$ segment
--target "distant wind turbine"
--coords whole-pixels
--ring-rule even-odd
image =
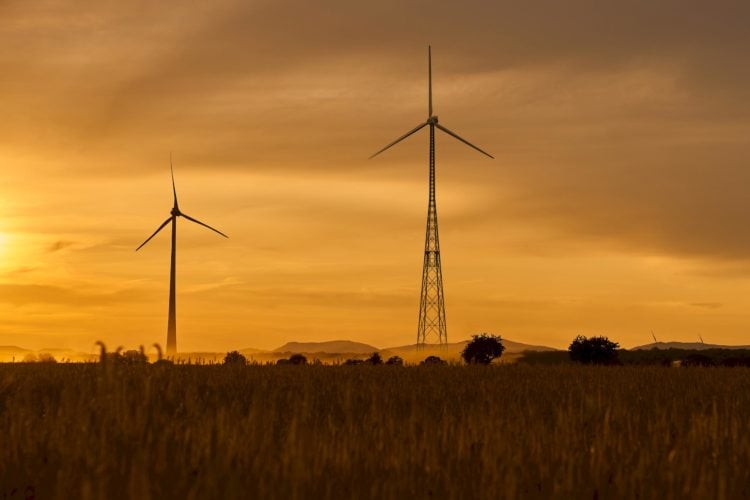
[[[435,132],[436,128],[449,135],[490,158],[495,158],[437,122],[439,118],[433,114],[431,62],[431,47],[428,45],[428,119],[405,134],[373,154],[370,158],[375,157],[425,127],[429,125],[429,193],[426,235],[423,266],[420,308],[418,324],[417,347],[424,347],[428,335],[432,334],[436,335],[439,344],[447,344],[447,334],[441,264],[436,203],[435,174]]]
[[[651,334],[653,338],[654,342],[654,343],[658,343],[658,342],[653,330],[651,330]]]
[[[174,178],[171,154],[170,155],[170,168],[173,191],[173,204],[170,217],[163,222],[152,235],[147,238],[135,251],[138,251],[160,232],[170,221],[172,225],[171,248],[170,285],[169,302],[168,328],[166,348],[167,354],[173,356],[177,354],[176,335],[176,301],[175,296],[176,246],[176,227],[177,217],[183,217],[188,220],[205,227],[226,238],[229,237],[220,231],[180,211],[178,203]]]

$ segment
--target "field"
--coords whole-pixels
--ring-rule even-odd
[[[0,365],[0,493],[10,498],[499,498],[750,498],[750,370],[743,368],[700,368],[529,366],[525,365],[392,367],[380,366],[128,366],[36,363]]]

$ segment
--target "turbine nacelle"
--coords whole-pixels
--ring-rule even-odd
[[[170,212],[170,217],[161,224],[154,233],[141,244],[136,250],[137,251],[145,245],[168,224],[172,222],[174,225],[176,217],[183,217],[216,233],[228,239],[228,236],[220,231],[204,223],[181,212],[177,202],[177,196],[172,166],[171,163],[171,154],[170,156],[170,166],[174,200],[174,205]]]
[[[494,160],[494,157],[488,153],[438,123],[438,116],[433,114],[432,95],[431,59],[431,48],[428,47],[428,72],[429,76],[428,85],[428,114],[429,118],[424,122],[418,125],[408,132],[370,156],[371,159],[415,133],[427,125],[434,127],[451,136],[470,147]]]

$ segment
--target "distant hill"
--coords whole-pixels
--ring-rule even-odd
[[[631,350],[671,349],[698,350],[715,349],[750,349],[750,345],[729,345],[707,344],[699,342],[657,342],[631,348]]]
[[[431,355],[435,355],[447,360],[457,361],[468,340],[447,344],[446,346],[430,345],[418,350],[414,344],[381,349],[372,345],[346,340],[335,340],[320,342],[289,342],[271,351],[247,347],[238,350],[250,360],[258,362],[274,362],[295,353],[301,353],[312,359],[319,359],[324,362],[339,362],[348,358],[358,358],[363,359],[378,351],[384,359],[393,356],[401,356],[405,361],[416,363]],[[22,361],[27,355],[33,357],[43,353],[51,354],[59,361],[96,361],[99,353],[86,353],[58,348],[49,348],[38,350],[25,349],[17,346],[0,346],[0,362]],[[556,351],[553,348],[526,344],[503,339],[506,348],[502,360],[512,361],[525,351]],[[181,352],[177,358],[187,362],[210,363],[221,363],[227,351],[215,352]],[[149,351],[149,357],[152,361],[156,359],[156,353]]]
[[[40,354],[50,354],[59,361],[63,360],[80,361],[87,361],[95,358],[98,356],[62,348],[46,348],[38,350],[33,350],[24,348],[17,346],[0,346],[0,362],[22,361],[29,355],[32,359]]]
[[[501,340],[505,348],[504,352],[509,353],[528,351],[553,351],[558,350],[550,347],[526,344],[505,339]],[[445,349],[449,351],[462,351],[470,340],[465,340],[457,343],[448,343],[443,347],[436,344],[428,344],[428,348]],[[416,344],[409,345],[388,348],[382,350],[395,352],[416,350]]]
[[[447,360],[459,360],[461,352],[469,342],[469,340],[459,342],[446,344],[444,347],[436,344],[430,344],[418,350],[415,344],[388,348],[380,351],[381,357],[386,358],[395,355],[402,357],[405,361],[410,362],[420,361],[431,354]],[[502,359],[512,360],[511,358],[515,359],[517,354],[526,351],[555,351],[556,349],[545,346],[539,346],[526,344],[503,339],[503,343],[505,350]]]
[[[333,340],[335,341],[315,342],[289,342],[273,350],[273,352],[280,353],[338,353],[369,354],[379,351],[381,349],[367,344],[345,340]]]

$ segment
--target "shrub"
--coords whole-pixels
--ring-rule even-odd
[[[732,367],[750,367],[750,358],[746,357],[736,356],[738,357],[730,357],[723,360],[722,363],[723,366]]]
[[[135,350],[129,350],[122,353],[121,361],[125,364],[132,365],[139,365],[148,363],[148,358],[143,350],[139,351]]]
[[[302,354],[293,354],[289,359],[289,363],[295,365],[306,365],[307,363],[307,358]]]
[[[403,366],[404,362],[402,358],[398,356],[391,356],[385,363],[386,365],[397,366]]]
[[[444,365],[448,363],[440,358],[440,357],[432,355],[424,359],[420,364],[423,365]]]
[[[372,365],[379,365],[383,364],[383,362],[382,358],[379,353],[375,352],[366,360],[366,362]]]
[[[490,364],[492,360],[500,357],[505,349],[500,336],[483,333],[478,335],[474,335],[469,343],[465,347],[461,353],[461,355],[465,362],[471,364]]]
[[[239,352],[235,350],[227,353],[223,361],[224,365],[237,365],[237,366],[241,365],[243,366],[247,364],[246,357]]]
[[[697,353],[692,353],[685,357],[681,362],[681,366],[686,367],[706,367],[715,366],[716,362],[709,356],[705,354]]]
[[[57,361],[53,355],[49,353],[40,353],[38,356],[38,362],[47,363],[57,363]]]
[[[358,365],[360,365],[364,363],[364,361],[360,359],[347,359],[343,364],[347,366]]]
[[[587,364],[594,364],[607,365],[618,364],[618,352],[619,344],[611,341],[606,336],[596,336],[589,338],[578,335],[569,346],[569,355],[572,361]]]

